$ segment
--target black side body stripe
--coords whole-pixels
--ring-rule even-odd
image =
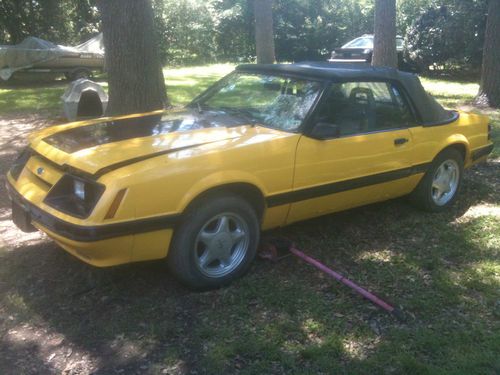
[[[473,161],[490,154],[493,150],[494,146],[494,144],[492,144],[487,146],[486,146],[473,151],[471,156]]]
[[[181,218],[182,214],[174,214],[109,224],[94,226],[83,226],[67,222],[51,214],[44,211],[31,203],[21,196],[8,181],[7,188],[14,202],[21,205],[28,212],[33,220],[55,233],[71,240],[82,242],[93,242],[121,236],[143,233],[159,230],[175,228]],[[268,206],[272,207],[332,194],[391,181],[426,172],[431,163],[425,163],[406,168],[382,173],[323,185],[274,195],[266,198]]]
[[[387,182],[411,176],[412,175],[426,172],[431,163],[424,163],[407,168],[366,176],[349,180],[341,181],[303,189],[278,194],[267,197],[267,201],[268,207],[273,207],[281,205],[319,197],[350,190]]]

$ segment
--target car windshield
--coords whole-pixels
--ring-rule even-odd
[[[373,48],[373,37],[361,37],[353,40],[349,42],[342,46],[342,48]],[[398,49],[399,49],[403,48],[404,44],[404,39],[400,37],[396,37],[396,44]]]
[[[373,48],[373,38],[371,37],[361,37],[353,40],[342,46],[342,48]]]
[[[243,73],[234,73],[221,81],[204,95],[190,105],[201,110],[207,110],[222,111],[232,115],[245,117],[251,122],[286,131],[297,131],[321,91],[322,87],[321,82],[270,75]]]

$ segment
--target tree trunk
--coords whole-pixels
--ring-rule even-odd
[[[500,107],[500,0],[490,0],[489,3],[486,30],[483,51],[483,58],[481,80],[479,92],[476,98],[476,103],[482,105],[494,107]]]
[[[375,5],[374,34],[374,46],[372,62],[372,66],[384,66],[397,68],[398,63],[396,45],[396,5],[395,0],[376,0]]]
[[[161,66],[154,37],[153,12],[150,0],[99,0],[98,5],[101,13],[102,21],[103,40],[106,52],[106,69],[108,73],[109,100],[106,115],[114,115],[143,112],[165,108],[167,104],[166,90]]]
[[[262,64],[271,64],[275,62],[275,52],[273,26],[273,17],[272,12],[273,0],[254,0],[255,26],[256,34],[255,32],[256,43],[257,63]]]

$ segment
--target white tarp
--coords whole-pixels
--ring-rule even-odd
[[[6,45],[0,45],[0,78],[7,81],[15,71],[33,67],[38,64],[57,59],[63,56],[72,56],[77,57],[83,52],[93,54],[97,57],[104,57],[104,49],[102,39],[102,34],[98,34],[97,36],[75,47],[58,45],[35,37],[29,37],[23,40],[20,44],[12,46]]]

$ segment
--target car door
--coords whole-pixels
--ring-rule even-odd
[[[288,197],[291,204],[288,220],[289,223],[307,218],[387,199],[406,194],[416,185],[411,177],[412,153],[413,144],[408,127],[415,120],[400,90],[395,84],[388,82],[346,82],[332,84],[312,118],[312,123],[324,128],[329,126],[336,134],[325,139],[316,135],[314,129],[307,135],[303,135],[299,141],[296,154],[296,161],[293,191]]]

